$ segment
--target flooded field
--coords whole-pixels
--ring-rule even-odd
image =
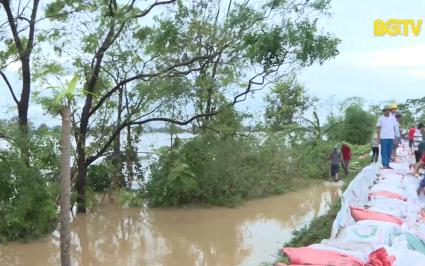
[[[339,187],[319,185],[301,191],[288,193],[284,195],[249,201],[236,209],[218,208],[153,209],[121,208],[112,203],[102,204],[85,215],[78,215],[71,223],[71,250],[73,265],[78,266],[221,266],[257,266],[264,261],[271,261],[282,244],[290,239],[292,231],[309,223],[313,218],[326,212],[331,202],[338,199]],[[55,266],[60,265],[59,235],[56,231],[50,236],[41,240],[27,244],[15,243],[0,247],[0,266]]]

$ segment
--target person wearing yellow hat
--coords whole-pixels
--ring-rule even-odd
[[[376,124],[377,128],[378,141],[381,145],[381,156],[383,168],[388,169],[392,169],[389,164],[390,163],[392,148],[394,143],[395,133],[396,119],[390,115],[392,109],[390,106],[386,106],[382,109],[384,114],[379,117]]]

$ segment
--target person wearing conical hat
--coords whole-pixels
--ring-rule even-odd
[[[395,135],[396,121],[395,117],[391,116],[392,107],[386,105],[382,110],[384,114],[379,117],[376,124],[377,128],[378,141],[381,146],[381,154],[382,164],[384,169],[392,169],[389,164],[390,162],[392,150],[394,142]]]

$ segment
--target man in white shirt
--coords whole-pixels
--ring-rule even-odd
[[[389,164],[391,158],[391,154],[394,142],[395,134],[396,121],[395,117],[390,114],[392,110],[390,106],[385,106],[383,110],[384,114],[379,117],[376,124],[377,128],[378,141],[381,145],[381,155],[383,167],[385,169],[392,169]]]

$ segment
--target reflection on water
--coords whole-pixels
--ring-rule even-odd
[[[339,188],[335,187],[316,186],[310,189],[274,197],[250,201],[236,209],[220,208],[154,209],[143,210],[134,208],[121,209],[111,204],[99,205],[93,212],[75,217],[71,227],[71,249],[73,265],[78,266],[192,266],[225,266],[242,265],[255,266],[264,261],[272,261],[274,256],[283,243],[291,238],[291,231],[309,223],[315,216],[323,214],[329,209],[329,204],[338,198]],[[60,266],[59,237],[56,232],[49,237],[35,243],[25,244],[12,243],[7,246],[0,246],[0,266]]]

